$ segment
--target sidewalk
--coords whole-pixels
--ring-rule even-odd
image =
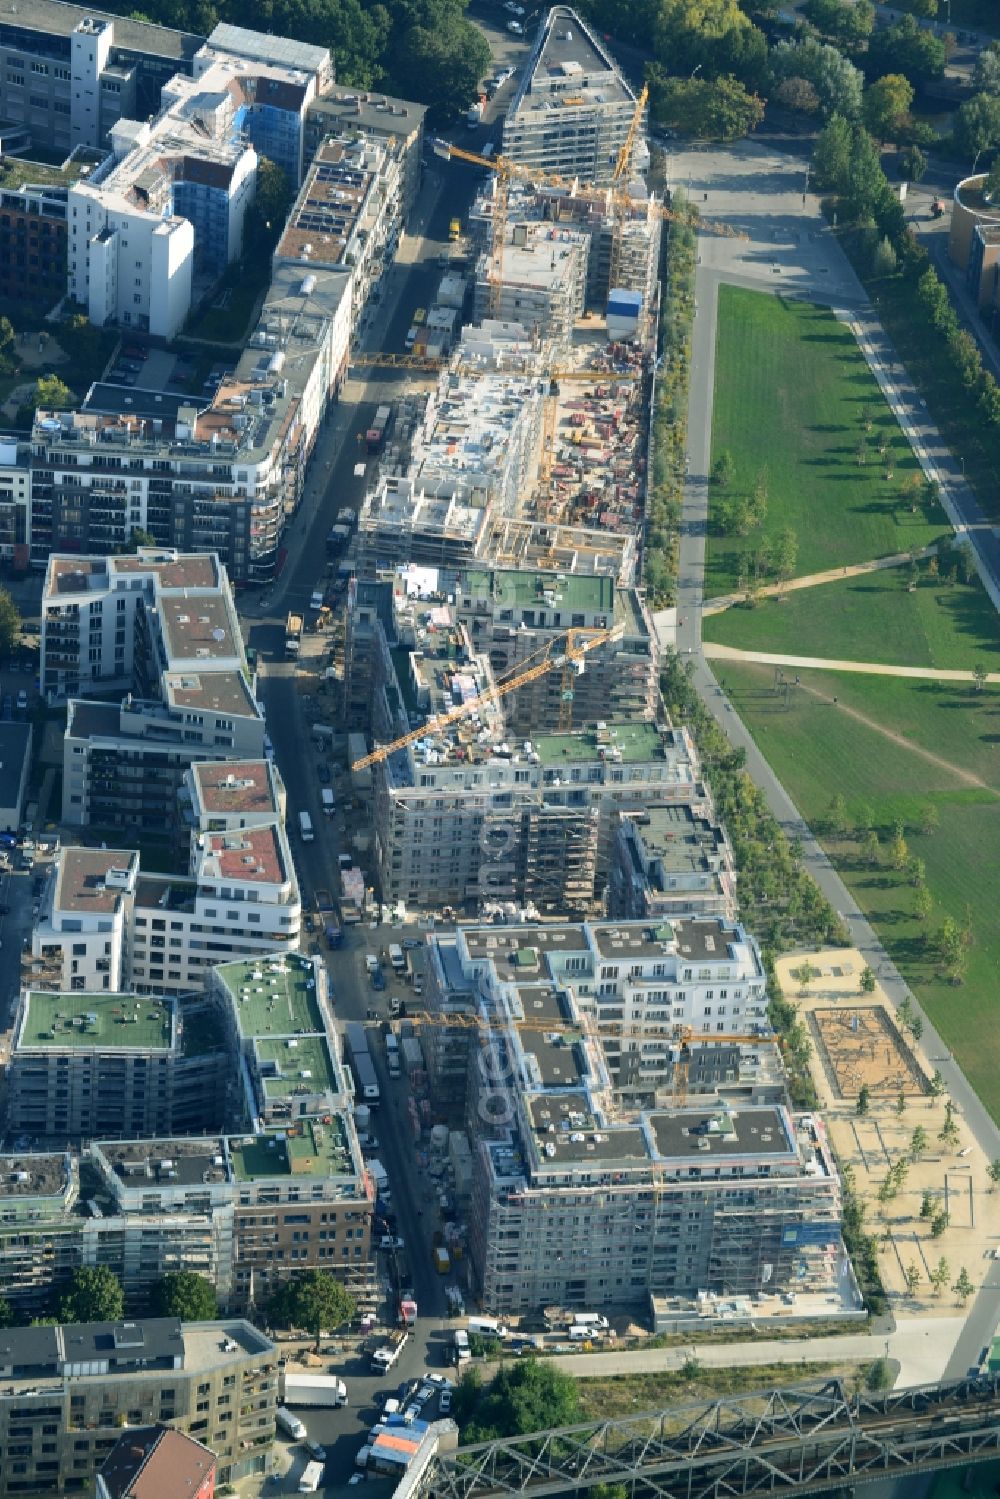
[[[858,564],[836,568],[792,579],[785,582],[765,585],[759,589],[756,596],[760,599],[783,596],[787,593],[814,587],[852,577],[866,575],[884,569],[896,568],[910,562],[913,557],[922,558],[937,554],[938,549],[935,543],[917,551],[900,553]],[[706,600],[701,611],[703,617],[719,614],[745,602],[745,594],[733,593]]]
[[[787,655],[764,651],[748,650],[706,641],[703,645],[703,654],[711,659],[753,662],[797,669],[818,669],[914,679],[973,683],[976,679],[973,671],[926,667],[898,666],[821,657]],[[983,681],[991,685],[1000,684],[1000,673],[986,673]]]

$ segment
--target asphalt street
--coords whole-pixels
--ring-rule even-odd
[[[852,897],[734,709],[701,651],[701,615],[708,505],[718,286],[725,281],[861,308],[867,299],[833,236],[821,221],[817,201],[803,191],[806,161],[771,153],[761,140],[728,148],[674,153],[674,180],[687,179],[701,210],[738,223],[751,234],[751,243],[701,236],[699,242],[687,453],[689,470],[684,499],[678,585],[678,650],[689,659],[693,684],[733,745],[745,749],[748,769],[788,837],[801,839],[804,865],[849,928],[851,940],[878,974],[890,1001],[897,1006],[907,997],[920,1008]],[[949,1094],[989,1159],[1000,1158],[1000,1132],[925,1015],[923,1045],[944,1079]],[[995,1328],[1000,1311],[1000,1264],[990,1261],[946,1372],[966,1372]]]

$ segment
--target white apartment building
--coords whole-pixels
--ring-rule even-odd
[[[219,277],[241,253],[245,215],[253,202],[258,156],[267,155],[284,169],[296,187],[302,172],[305,114],[317,88],[317,71],[229,53],[211,42],[194,60],[195,78],[178,73],[163,87],[160,113],[151,121],[120,119],[111,129],[112,156],[92,174],[70,187],[68,205],[68,285],[71,297],[88,309],[89,320],[99,326],[113,322],[171,340],[179,332],[192,306],[194,277],[204,285]],[[318,48],[307,49],[326,60],[319,71],[330,73],[329,58]],[[89,43],[97,46],[111,30],[107,27]],[[256,34],[226,27],[243,38]]]
[[[60,991],[123,992],[129,985],[132,912],[139,870],[139,853],[130,850],[63,847],[58,851],[31,935],[31,958],[27,965],[26,982],[36,987]]]
[[[608,53],[574,10],[562,4],[548,11],[503,121],[502,154],[519,163],[562,176],[581,178],[584,183],[609,183],[620,147],[625,143],[636,107],[636,97]],[[640,139],[633,158],[635,169],[641,174],[648,164],[648,150]]]
[[[616,825],[608,899],[608,914],[617,919],[643,919],[656,923],[676,917],[707,915],[735,916],[737,879],[731,847],[724,828],[712,818],[700,816],[691,807],[658,803],[620,816]]]

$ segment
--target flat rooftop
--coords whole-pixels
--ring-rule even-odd
[[[287,872],[280,834],[277,826],[269,825],[264,827],[246,828],[203,835],[204,843],[200,869],[201,879],[221,881],[227,880],[255,885],[280,885],[287,879]]]
[[[230,1174],[226,1163],[225,1146],[222,1137],[208,1137],[195,1139],[170,1137],[145,1141],[100,1141],[95,1143],[124,1187],[140,1190],[148,1184],[185,1186],[229,1179]]]
[[[577,1163],[589,1160],[619,1160],[640,1163],[649,1161],[649,1150],[641,1128],[637,1126],[610,1127],[595,1117],[586,1094],[581,1092],[543,1093],[525,1101],[540,1158],[557,1166],[562,1163]]]
[[[114,27],[114,47],[184,62],[191,59],[203,42],[203,37],[85,7],[64,3],[59,0],[33,0],[29,10],[18,13],[16,23],[19,29],[69,37],[83,19],[111,22]]]
[[[208,37],[208,47],[248,59],[268,62],[310,72],[322,72],[329,64],[329,51],[323,47],[226,23],[219,22]]]
[[[555,574],[551,572],[522,569],[470,569],[458,578],[458,590],[472,598],[487,597],[497,608],[528,609],[539,607],[547,610],[554,608],[575,613],[593,614],[602,613],[610,617],[614,609],[618,589],[615,578],[608,575]]]
[[[239,1027],[243,1036],[261,1038],[319,1034],[325,1029],[316,995],[312,964],[295,954],[262,956],[259,961],[249,960],[222,965],[214,971],[234,996]]]
[[[261,1067],[262,1083],[266,1097],[272,1099],[327,1092],[338,1092],[338,1078],[325,1035],[318,1035],[264,1039],[256,1042],[256,1051]]]
[[[120,1048],[153,1051],[167,1051],[172,1047],[174,1010],[171,1002],[165,998],[106,993],[94,994],[32,991],[27,996],[22,1027],[14,1048],[39,1047],[51,1049]]]
[[[67,1184],[67,1172],[66,1157],[60,1154],[27,1154],[0,1157],[0,1200],[59,1196],[65,1191]]]
[[[577,1054],[575,1042],[582,1039],[582,1031],[576,1036],[563,1032],[523,1027],[518,1032],[521,1047],[529,1063],[530,1071],[536,1074],[532,1080],[533,1085],[549,1089],[577,1086],[585,1075],[585,1071]]]
[[[234,620],[228,602],[221,592],[179,595],[171,591],[160,595],[159,603],[160,619],[169,662],[201,660],[210,661],[225,661],[242,656],[242,645],[234,633]]]
[[[383,135],[407,135],[420,126],[427,111],[427,106],[374,91],[364,91],[336,86],[326,91],[322,97],[312,100],[309,107],[309,117],[320,115],[329,119],[332,125],[343,125]]]
[[[566,1025],[570,1020],[570,1007],[567,999],[554,985],[542,983],[518,985],[516,993],[525,1020],[549,1023],[559,1026]]]
[[[719,825],[699,815],[687,804],[664,803],[628,813],[629,818],[635,824],[643,851],[648,859],[657,861],[666,873],[702,872],[716,862],[725,850],[724,836]]]
[[[283,1131],[229,1139],[230,1156],[237,1181],[258,1181],[271,1178],[308,1177],[354,1177],[355,1173],[348,1142],[347,1128],[342,1115],[333,1114],[330,1123],[307,1120],[294,1127],[295,1132]]]
[[[602,48],[576,12],[566,6],[555,6],[548,12],[540,46],[536,50],[536,59],[527,79],[526,107],[536,108],[548,97],[550,107],[570,107],[583,102],[610,104],[634,101],[634,97],[611,58]]]
[[[732,947],[743,947],[740,931],[733,925],[716,918],[663,921],[656,924],[648,922],[594,922],[591,928],[597,950],[601,957],[610,958],[630,955],[648,957],[670,952],[692,960],[718,962],[733,961]]]
[[[460,928],[471,958],[479,959],[508,960],[528,980],[532,969],[540,971],[540,955],[548,953],[585,953],[589,951],[585,927],[580,923],[557,923],[534,926],[473,926]]]
[[[114,571],[123,574],[148,574],[156,577],[162,590],[206,589],[221,587],[222,575],[217,556],[213,553],[188,553],[175,554],[154,552],[150,549],[149,554],[113,558]]]
[[[370,194],[384,147],[365,150],[363,145],[328,140],[320,149],[309,168],[276,249],[277,257],[302,262],[301,270],[306,274],[312,261],[320,265],[341,265]]]
[[[183,1324],[182,1333],[184,1351],[183,1368],[188,1372],[214,1368],[242,1361],[248,1355],[276,1355],[275,1346],[262,1332],[241,1319],[227,1319],[219,1322],[201,1323],[188,1322]],[[225,1344],[236,1345],[229,1351],[225,1351]]]
[[[544,768],[602,758],[612,763],[639,764],[665,760],[667,756],[662,735],[656,725],[645,721],[627,723],[609,723],[605,731],[590,730],[542,735],[531,740]]]
[[[71,846],[62,849],[57,857],[57,874],[53,903],[55,912],[85,915],[112,914],[117,910],[126,892],[124,878],[134,879],[139,857],[136,851],[119,849],[99,849]],[[115,883],[120,874],[124,883]]]
[[[693,1165],[709,1156],[735,1157],[788,1156],[798,1154],[788,1135],[783,1111],[777,1107],[760,1107],[739,1110],[711,1109],[698,1110],[690,1109],[649,1115],[648,1119],[658,1158],[665,1160],[681,1160]]]
[[[202,811],[209,816],[235,817],[240,816],[264,816],[277,813],[278,805],[270,765],[266,760],[223,762],[214,761],[197,763],[191,766],[191,773]]]
[[[259,718],[260,714],[242,672],[237,670],[213,670],[207,667],[204,671],[188,670],[165,672],[162,677],[162,688],[165,701],[173,707],[207,710],[243,717]]]

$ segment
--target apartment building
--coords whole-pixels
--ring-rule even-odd
[[[163,1422],[207,1445],[216,1455],[220,1483],[266,1472],[268,1450],[274,1438],[278,1383],[277,1353],[271,1341],[241,1318],[199,1323],[147,1318],[141,1321],[10,1328],[0,1338],[0,1446],[0,1495],[92,1494],[97,1472],[120,1439],[123,1426],[145,1427]]]
[[[129,987],[134,906],[139,869],[139,853],[123,849],[97,849],[69,846],[58,850],[31,933],[31,960],[24,960],[27,985],[62,992],[123,992]]]
[[[764,978],[757,947],[740,927],[713,920],[682,922],[655,931],[642,923],[460,928],[431,941],[432,962],[444,999],[475,1008],[488,1032],[488,1048],[469,1047],[465,1120],[474,1154],[469,1248],[484,1308],[501,1315],[551,1304],[589,1309],[644,1303],[654,1295],[745,1294],[792,1287],[832,1290],[851,1280],[840,1232],[840,1184],[822,1124],[812,1116],[793,1116],[784,1105],[780,1071],[770,1090],[754,1082],[753,1048],[715,1042],[720,984],[726,987],[722,1025],[763,1025]],[[697,1099],[671,1107],[671,1071],[686,1064]]]
[[[213,1499],[217,1464],[215,1453],[183,1432],[161,1425],[126,1432],[108,1454],[97,1476],[96,1499],[149,1499],[150,1495],[162,1494],[170,1499],[183,1495],[187,1499]]]
[[[736,873],[726,830],[712,818],[697,814],[690,806],[655,804],[619,817],[615,831],[611,871],[608,888],[608,914],[616,919],[658,922],[681,916],[712,915],[734,918],[736,911]]]
[[[204,1001],[187,1011],[166,997],[141,998],[133,993],[28,990],[21,994],[15,1016],[9,1068],[9,1120],[11,1130],[35,1138],[159,1134],[216,1127],[221,1123],[228,1066],[222,1030]]]
[[[47,310],[55,306],[65,294],[67,267],[67,193],[64,187],[28,184],[19,188],[0,190],[0,297],[9,302],[35,305]]]
[[[380,93],[352,89],[330,85],[312,100],[307,110],[305,126],[305,143],[307,159],[312,159],[327,136],[333,135],[344,139],[373,137],[385,143],[400,158],[403,187],[403,216],[407,219],[415,201],[422,178],[422,159],[426,106]]]
[[[15,435],[0,434],[0,559],[20,572],[27,567],[31,532],[31,484],[30,449],[23,439]]]
[[[31,147],[66,157],[75,146],[103,147],[118,118],[145,119],[159,111],[161,88],[177,73],[190,73],[203,38],[119,15],[113,15],[57,0],[38,0],[29,7],[7,12],[0,24],[0,117],[26,130]]]
[[[336,271],[350,284],[351,336],[363,331],[385,289],[405,218],[404,162],[401,148],[393,141],[355,131],[349,137],[328,139],[317,150],[275,250],[274,265],[295,268],[302,275],[316,268],[329,272]]]
[[[302,1120],[291,1127],[246,1135],[95,1142],[88,1157],[98,1176],[97,1196],[106,1216],[101,1226],[142,1224],[144,1237],[155,1245],[170,1239],[171,1225],[211,1224],[212,1267],[202,1270],[213,1281],[223,1305],[239,1307],[263,1303],[292,1272],[310,1268],[330,1269],[355,1289],[366,1286],[370,1267],[372,1202],[350,1111],[343,1106],[325,1122],[322,1115]],[[127,1291],[141,1293],[148,1281],[142,1268],[132,1265],[124,1283]]]
[[[523,220],[508,215],[499,259],[492,246],[477,259],[474,286],[474,317],[478,321],[487,316],[518,323],[535,335],[563,346],[571,343],[575,322],[585,313],[590,237],[574,228]]]
[[[627,138],[636,107],[636,96],[592,31],[570,7],[557,4],[546,15],[503,121],[502,154],[521,164],[561,176],[581,178],[584,183],[610,183],[619,151]],[[635,169],[641,174],[648,163],[648,152],[640,139],[634,157]]]
[[[372,724],[374,742],[392,742],[426,722],[427,732],[375,766],[375,851],[383,898],[420,909],[493,901],[531,904],[550,913],[590,911],[610,872],[613,814],[658,799],[703,806],[707,799],[693,746],[685,731],[641,717],[601,722],[590,729],[537,733],[523,742],[506,721],[501,697],[449,724],[443,716],[456,706],[490,696],[495,680],[488,658],[474,647],[454,604],[395,594],[391,635],[379,619],[373,626],[370,654],[373,669]]]

